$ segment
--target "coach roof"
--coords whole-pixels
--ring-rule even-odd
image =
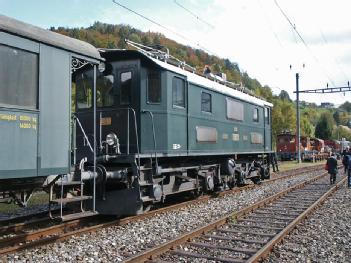
[[[102,59],[99,53],[95,47],[88,43],[75,39],[66,36],[29,24],[20,21],[0,14],[0,31],[3,31],[33,40],[66,50],[88,57],[95,59],[100,60]]]

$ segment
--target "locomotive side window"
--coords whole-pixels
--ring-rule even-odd
[[[227,114],[227,118],[232,120],[243,121],[244,119],[244,105],[241,103],[228,98],[226,98]]]
[[[270,113],[269,108],[264,108],[264,114],[265,120],[267,124],[270,124]]]
[[[253,121],[255,122],[259,122],[259,109],[258,108],[254,108],[253,111]]]
[[[201,97],[201,111],[206,112],[207,112],[211,113],[212,111],[212,98],[211,94],[204,92],[202,92]]]
[[[161,76],[159,71],[151,70],[148,72],[147,85],[147,102],[151,104],[159,104],[161,101]]]
[[[77,105],[78,109],[88,109],[92,107],[93,95],[93,74],[92,70],[82,73],[77,75],[76,80],[76,95]]]
[[[172,86],[172,98],[173,106],[175,106],[185,108],[185,84],[184,80],[176,77],[173,77]]]
[[[132,84],[132,72],[130,71],[126,72],[122,72],[120,75],[120,81],[121,85],[120,94],[120,101],[122,105],[129,104],[131,103]]]
[[[38,109],[38,55],[30,52],[2,45],[0,45],[0,105],[15,106],[31,109]]]
[[[108,107],[113,106],[114,102],[113,86],[114,80],[114,76],[112,75],[108,75],[106,76],[102,76],[97,79],[97,106],[100,107]]]

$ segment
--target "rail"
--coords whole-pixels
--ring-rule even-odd
[[[325,173],[275,194],[237,212],[234,212],[207,225],[190,232],[156,247],[129,258],[123,262],[152,262],[167,261],[178,262],[181,256],[185,261],[187,258],[194,259],[199,259],[212,260],[218,262],[259,262],[272,250],[274,245],[281,241],[283,237],[289,233],[294,227],[325,200],[329,196],[337,190],[340,186],[346,182],[346,178],[341,179],[336,185],[323,192],[318,187],[321,183],[312,184],[320,180],[325,180],[329,182],[326,171]],[[225,241],[241,242],[242,245],[237,247],[225,246]],[[304,189],[304,188],[313,185],[317,186],[316,188]],[[282,206],[289,211],[282,214]],[[257,246],[249,248],[250,244],[254,244]],[[219,251],[228,251],[232,253],[222,253]],[[222,239],[222,243],[214,241]],[[217,251],[212,253],[208,249]],[[307,196],[304,201],[300,199]],[[303,196],[299,191],[304,192]],[[242,254],[239,257],[237,253]],[[254,231],[257,229],[262,231]]]
[[[258,187],[260,187],[260,185],[248,184],[250,185],[218,193],[216,196],[206,195],[202,196],[194,200],[187,201],[152,211],[143,214],[110,221],[103,223],[99,220],[95,220],[98,216],[65,222],[59,225],[47,227],[41,227],[39,230],[37,229],[39,222],[21,223],[22,224],[7,225],[0,228],[0,233],[7,235],[8,232],[12,235],[8,238],[0,239],[0,255],[12,253],[21,250],[39,246],[45,244],[67,239],[71,236],[100,230],[100,229],[112,226],[119,226],[127,224],[134,221],[152,217],[158,214],[160,214],[198,203],[206,202],[210,199],[224,196]],[[319,165],[310,167],[304,169],[300,169],[298,173],[290,174],[289,171],[283,172],[283,176],[264,181],[263,181],[261,185],[273,183],[273,182],[281,180],[287,180],[305,173],[306,171],[318,170],[322,169]],[[12,220],[2,220],[2,224],[10,224]],[[37,230],[27,232],[27,230],[33,227]],[[50,221],[46,221],[51,225]]]

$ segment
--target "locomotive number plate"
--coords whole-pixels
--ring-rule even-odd
[[[102,126],[107,126],[111,125],[112,122],[111,117],[103,117],[105,118],[101,118],[100,123]]]

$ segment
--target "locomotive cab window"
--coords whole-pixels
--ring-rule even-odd
[[[93,95],[94,80],[93,79],[93,72],[94,71],[91,70],[81,73],[76,76],[76,88],[75,86],[76,93],[76,97],[77,105],[78,109],[88,109],[92,107]]]
[[[204,92],[202,92],[201,97],[201,110],[202,112],[206,112],[211,113],[212,111],[212,98],[211,94]]]
[[[126,72],[122,72],[120,75],[120,101],[122,105],[130,104],[131,103],[132,85],[132,72],[130,71]]]
[[[185,108],[185,84],[184,80],[176,77],[173,77],[172,84],[172,100],[173,106]]]
[[[148,72],[147,81],[147,103],[152,104],[157,104],[161,103],[161,75],[159,71],[151,70]]]
[[[38,55],[30,52],[7,46],[1,45],[0,46],[0,105],[11,106],[30,109],[38,109]]]
[[[102,76],[98,77],[97,82],[97,107],[108,107],[113,106],[114,102],[113,83],[114,85],[114,75],[108,75],[106,76]]]
[[[258,108],[254,108],[253,111],[253,121],[255,122],[259,122],[259,109]]]

